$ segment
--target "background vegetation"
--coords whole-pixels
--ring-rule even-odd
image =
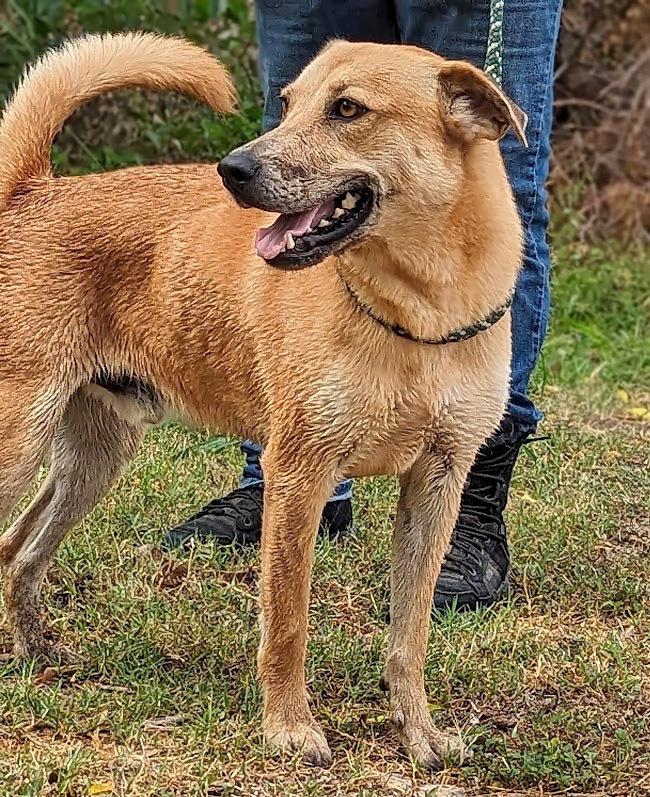
[[[111,31],[136,28],[188,35],[218,53],[234,71],[242,99],[242,114],[235,119],[215,120],[210,113],[178,97],[125,94],[102,99],[82,110],[61,138],[56,161],[65,170],[103,169],[128,164],[166,160],[215,159],[259,130],[261,119],[260,96],[257,80],[255,34],[250,0],[0,0],[0,99],[9,92],[27,62],[64,37],[86,31]],[[626,242],[647,241],[650,234],[650,103],[650,0],[566,0],[556,70],[555,158],[551,184],[558,196],[570,194],[573,205],[582,211],[579,235],[585,240],[616,237]]]
[[[308,676],[318,717],[324,723],[335,753],[335,766],[323,773],[267,757],[259,732],[260,694],[255,678],[257,554],[200,548],[188,559],[158,551],[162,530],[236,482],[240,462],[237,450],[209,451],[206,432],[167,427],[152,434],[123,480],[62,547],[46,581],[45,600],[53,633],[82,654],[78,666],[45,670],[0,662],[0,795],[6,797],[81,797],[98,794],[150,797],[398,795],[650,795],[650,258],[646,247],[647,131],[647,1],[568,0],[559,63],[554,206],[554,313],[543,359],[534,378],[534,393],[547,415],[543,430],[551,439],[526,448],[516,474],[508,516],[513,552],[513,590],[510,599],[489,612],[438,617],[432,625],[426,680],[439,724],[460,729],[472,746],[473,758],[433,776],[416,772],[398,751],[386,718],[386,700],[378,685],[386,626],[388,551],[397,490],[393,479],[364,480],[355,487],[356,536],[344,547],[318,542]],[[246,0],[156,2],[152,0],[10,0],[0,4],[0,95],[7,94],[26,63],[70,33],[135,28],[184,33],[211,48],[233,68],[242,98],[242,114],[223,121],[182,98],[133,93],[107,97],[80,111],[58,140],[55,156],[59,172],[80,172],[162,160],[213,160],[259,131],[261,116],[253,20]],[[2,630],[0,649],[9,650],[9,638]]]

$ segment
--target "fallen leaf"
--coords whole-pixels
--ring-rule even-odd
[[[39,675],[35,677],[34,682],[35,685],[43,685],[51,683],[56,677],[58,673],[57,669],[53,667],[46,667]]]
[[[618,389],[616,393],[618,399],[624,403],[626,404],[629,403],[629,395],[626,390],[622,389]]]
[[[87,791],[87,795],[91,796],[94,795],[99,795],[111,793],[114,791],[114,784],[111,782],[99,782],[90,784]]]
[[[650,413],[650,409],[643,407],[633,407],[628,410],[631,416],[639,418],[643,418]]]

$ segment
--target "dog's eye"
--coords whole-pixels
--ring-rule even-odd
[[[336,101],[333,105],[330,111],[330,117],[347,121],[358,118],[366,113],[368,109],[356,102],[347,98],[343,98]]]

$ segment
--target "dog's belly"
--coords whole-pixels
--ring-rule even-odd
[[[388,406],[367,418],[363,417],[350,454],[346,460],[346,475],[358,477],[382,474],[399,474],[408,469],[421,451],[425,440],[434,422],[431,411],[420,407],[409,407],[398,412]],[[170,419],[174,414],[171,407],[149,382],[127,373],[116,375],[98,375],[83,390],[105,403],[122,419],[137,426],[151,427]],[[236,433],[252,435],[245,421],[239,423],[227,412],[221,423],[217,424],[221,432],[233,432],[233,420]],[[348,410],[345,417],[353,421],[354,414]],[[337,441],[343,451],[346,445],[343,441]],[[336,423],[330,429],[336,437]]]

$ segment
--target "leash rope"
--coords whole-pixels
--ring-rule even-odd
[[[490,5],[490,14],[488,36],[484,70],[495,82],[498,86],[502,86],[503,68],[503,21],[505,0],[491,0]]]

